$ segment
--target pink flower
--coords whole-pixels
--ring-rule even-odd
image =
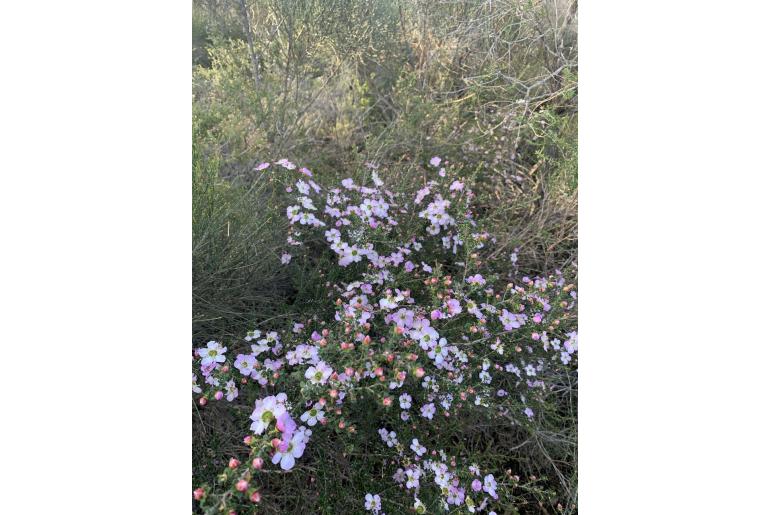
[[[239,480],[236,484],[236,488],[238,491],[243,492],[247,490],[248,488],[248,482],[245,480]]]

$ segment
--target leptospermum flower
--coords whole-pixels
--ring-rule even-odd
[[[404,393],[400,395],[399,400],[399,404],[401,408],[405,410],[410,408],[411,406],[412,398],[408,393]]]
[[[487,284],[486,283],[486,281],[481,274],[476,274],[466,278],[466,282],[470,284],[481,285]]]
[[[208,365],[215,363],[221,363],[225,361],[224,353],[227,351],[227,347],[223,347],[219,342],[213,341],[208,341],[206,348],[201,348],[197,349],[198,355],[202,358],[201,363],[202,367]]]
[[[364,505],[367,511],[371,511],[376,514],[380,512],[381,508],[381,501],[380,496],[376,494],[372,495],[371,493],[366,493]]]
[[[256,360],[255,356],[249,355],[239,354],[236,358],[235,362],[235,366],[241,374],[249,377],[255,368]]]
[[[419,443],[418,439],[414,438],[411,443],[410,448],[418,457],[420,457],[427,452],[427,449]]]
[[[271,460],[274,465],[280,463],[281,470],[289,470],[294,467],[296,459],[303,455],[306,445],[309,431],[302,427],[294,434],[283,450],[280,448],[276,450]]]
[[[334,370],[323,361],[319,361],[317,365],[308,368],[305,373],[305,378],[309,380],[313,385],[325,384]]]
[[[503,309],[499,317],[500,322],[503,324],[505,330],[508,331],[519,328],[526,321],[526,316],[521,314],[514,314],[510,312],[506,309]]]
[[[271,422],[287,411],[283,403],[278,401],[276,396],[270,396],[263,399],[258,399],[255,404],[255,409],[250,417],[253,422],[250,429],[257,434],[262,434],[267,428]]]
[[[419,479],[421,475],[421,470],[415,466],[410,466],[405,472],[407,480],[406,483],[406,488],[410,489],[414,488],[415,489],[419,488]]]
[[[235,384],[235,383],[232,379],[226,383],[225,391],[226,389],[226,399],[231,402],[238,397],[238,389]]]
[[[307,423],[311,427],[317,424],[318,421],[324,418],[325,413],[323,410],[323,406],[319,403],[315,403],[313,407],[309,410],[303,413],[300,418],[303,422]]]
[[[432,420],[436,410],[434,403],[429,403],[424,405],[420,408],[421,414],[422,417]]]
[[[393,431],[388,432],[384,427],[377,431],[379,432],[381,439],[385,442],[388,447],[394,447],[398,442],[396,433]]]
[[[484,477],[484,481],[483,490],[495,499],[499,498],[496,492],[497,482],[492,474],[489,474]]]
[[[281,263],[285,265],[285,264],[289,264],[292,258],[291,254],[285,253],[283,253],[281,257]]]
[[[193,393],[202,393],[202,389],[200,387],[197,383],[197,376],[194,374],[192,374],[192,389]]]

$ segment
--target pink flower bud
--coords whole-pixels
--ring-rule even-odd
[[[385,407],[390,406],[392,403],[392,398],[390,397],[385,397],[382,402]]]
[[[250,435],[246,435],[248,436],[244,437],[243,441],[245,445],[249,445],[252,443],[253,439],[254,438]]]
[[[258,457],[253,459],[252,464],[253,467],[258,470],[261,470],[263,466],[264,462],[262,458]]]
[[[206,398],[205,397],[201,397],[199,400],[199,403],[201,406],[205,406],[207,403],[208,402]]]
[[[236,458],[232,458],[229,460],[228,467],[232,469],[233,469],[237,468],[240,464],[240,463]]]
[[[257,491],[256,491],[251,495],[250,500],[254,503],[259,503],[261,500],[261,494]]]
[[[204,495],[205,491],[201,488],[197,488],[193,493],[194,499],[199,501],[200,500],[201,500]]]
[[[214,398],[218,401],[222,399],[224,395],[222,391],[217,391],[214,396]]]
[[[421,378],[425,375],[425,371],[424,368],[420,367],[418,367],[415,371],[415,375],[417,378]]]
[[[236,488],[238,491],[243,492],[247,490],[248,488],[248,482],[245,480],[239,480],[236,484]]]
[[[534,340],[538,340],[540,339],[540,335],[537,333],[532,333],[532,339]]]

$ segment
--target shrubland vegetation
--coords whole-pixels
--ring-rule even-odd
[[[193,8],[193,462],[194,510],[209,513],[572,513],[576,512],[577,300],[577,30],[576,3],[567,1],[315,0],[195,0]]]

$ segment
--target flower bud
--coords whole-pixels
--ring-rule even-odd
[[[237,468],[240,464],[240,462],[235,458],[230,458],[228,465],[229,468],[233,469]]]
[[[259,503],[261,500],[261,494],[257,491],[255,491],[251,496],[250,498],[251,502],[255,503]]]
[[[238,491],[243,492],[247,490],[248,488],[248,482],[245,480],[239,480],[236,484],[236,488]]]
[[[253,467],[258,470],[261,470],[263,466],[264,462],[262,458],[258,457],[253,459],[252,464]]]
[[[224,395],[222,391],[217,391],[214,396],[214,398],[218,401],[222,399]]]
[[[206,398],[205,397],[201,397],[199,400],[200,407],[201,406],[206,406],[207,402],[208,402]]]
[[[205,493],[203,489],[201,488],[197,488],[193,493],[194,499],[199,501],[200,500],[202,499]]]
[[[243,441],[245,445],[249,445],[252,443],[253,439],[254,438],[250,435],[246,435],[248,436],[244,437]]]

